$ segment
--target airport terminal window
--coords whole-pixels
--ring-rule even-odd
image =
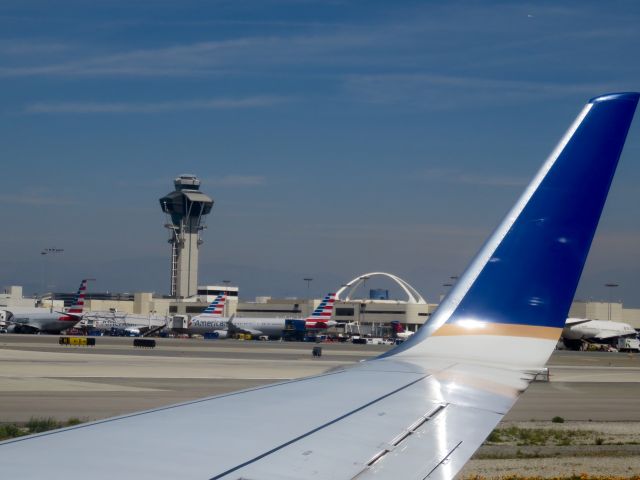
[[[189,306],[185,307],[185,313],[192,314],[196,314],[201,313],[206,309],[206,305],[202,305],[200,306]],[[169,314],[173,314],[177,313],[177,306],[170,306],[169,309]]]
[[[335,313],[336,311],[336,316],[353,316],[354,314],[354,308],[336,308]]]
[[[185,310],[187,314],[188,313],[199,313],[203,312],[206,308],[206,306],[187,306]]]
[[[206,290],[200,289],[197,291],[197,295],[204,296],[204,295],[211,296],[216,296],[220,294],[225,293],[230,297],[238,297],[238,291],[225,291],[227,292],[220,290]]]
[[[404,315],[407,313],[404,311],[399,311],[371,310],[366,310],[367,315],[368,314],[387,314],[400,315]]]
[[[301,311],[298,307],[290,310],[280,310],[272,309],[274,310],[266,309],[237,309],[237,312],[240,313],[252,312],[253,313],[266,313],[264,314],[273,313],[277,313],[292,314],[301,313]]]

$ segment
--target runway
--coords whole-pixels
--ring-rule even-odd
[[[0,422],[23,422],[32,417],[53,417],[62,421],[72,418],[92,420],[194,399],[288,379],[316,374],[378,355],[387,350],[389,346],[341,344],[322,344],[323,355],[318,358],[312,356],[311,351],[315,344],[224,340],[212,341],[181,339],[159,339],[157,349],[133,349],[131,338],[98,337],[96,347],[80,347],[60,346],[56,336],[8,335],[0,335],[0,383],[1,401]],[[551,382],[532,384],[505,419],[509,421],[548,420],[557,415],[569,420],[640,421],[640,411],[636,408],[640,387],[640,356],[594,352],[558,352],[554,353],[549,363]]]
[[[312,356],[313,343],[264,342],[227,340],[215,341],[180,339],[158,339],[156,349],[132,348],[133,338],[97,337],[96,347],[60,346],[56,336],[2,335],[0,339],[0,422],[26,422],[32,417],[52,417],[62,421],[72,418],[93,420],[195,399],[289,379],[312,375],[378,355],[387,350],[388,346],[341,344],[322,344],[323,354],[320,358]]]

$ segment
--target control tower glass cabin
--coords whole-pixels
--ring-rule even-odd
[[[211,198],[200,191],[200,181],[195,175],[183,174],[174,180],[175,190],[159,200],[162,209],[169,219],[165,226],[170,232],[169,242],[171,246],[171,267],[170,294],[178,299],[196,295],[198,282],[198,250],[201,243],[200,231],[204,229],[204,217],[210,213],[214,202]]]

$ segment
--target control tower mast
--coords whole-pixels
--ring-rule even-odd
[[[208,196],[200,192],[200,181],[195,175],[183,174],[174,180],[175,190],[159,200],[162,209],[170,220],[165,226],[170,232],[169,242],[171,246],[171,268],[170,295],[179,298],[189,297],[197,294],[198,270],[198,254],[199,246],[202,242],[200,232],[205,228],[203,224],[204,217],[211,212],[214,201]]]

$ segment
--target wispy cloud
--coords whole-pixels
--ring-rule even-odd
[[[589,23],[578,20],[592,17],[599,8],[587,5],[576,8],[523,4],[503,5],[498,8],[466,2],[464,9],[456,2],[445,5],[419,5],[414,8],[370,8],[373,14],[367,23],[368,14],[349,21],[307,21],[308,16],[300,17],[285,15],[280,18],[255,19],[239,16],[228,19],[207,15],[198,18],[160,15],[153,19],[136,16],[101,22],[93,28],[201,28],[205,36],[215,30],[216,40],[164,43],[144,48],[114,50],[111,44],[107,52],[98,43],[86,45],[82,53],[75,50],[63,60],[53,60],[47,55],[17,64],[4,64],[0,69],[0,77],[41,76],[209,76],[229,72],[254,72],[259,69],[284,65],[303,66],[306,71],[313,66],[331,66],[353,72],[356,65],[368,65],[367,71],[390,72],[412,71],[416,66],[427,65],[441,72],[457,72],[475,61],[480,67],[509,57],[509,62],[530,62],[530,55],[549,52],[553,55],[559,48],[571,53],[585,42],[596,48],[603,39],[612,39],[624,45],[636,35],[636,13],[631,12],[616,20],[613,26],[599,25],[595,28]],[[41,42],[29,48],[56,48],[63,45],[59,42]],[[218,25],[233,27],[233,33],[226,38],[214,28]],[[20,51],[20,45],[9,45],[14,51]]]
[[[258,175],[225,175],[218,177],[209,177],[202,180],[202,183],[214,187],[244,187],[261,186],[266,185],[267,181],[266,177]]]
[[[228,174],[230,175],[212,176],[207,176],[199,177],[203,191],[206,191],[210,187],[218,188],[235,187],[243,187],[262,186],[267,184],[267,177],[260,175],[246,175]],[[170,176],[165,177],[149,178],[138,180],[134,182],[127,180],[117,180],[116,185],[121,188],[130,188],[134,186],[138,188],[151,188],[156,189],[160,187],[168,189],[172,185]]]
[[[129,18],[103,23],[101,28],[153,26],[161,28],[181,25],[206,28],[210,25],[237,26],[232,35],[222,39],[164,44],[141,48],[104,51],[104,47],[87,44],[83,51],[77,49],[63,59],[53,60],[47,54],[13,64],[6,61],[0,69],[0,77],[49,76],[77,77],[88,76],[140,77],[145,76],[209,76],[255,72],[286,66],[302,67],[296,73],[321,66],[323,75],[357,71],[357,66],[367,66],[366,72],[399,72],[397,76],[368,76],[350,77],[348,85],[374,101],[397,101],[402,92],[387,91],[383,96],[378,85],[391,83],[404,88],[459,86],[465,77],[431,75],[424,67],[429,66],[432,72],[460,72],[462,67],[476,62],[479,70],[486,70],[487,65],[505,61],[517,63],[530,62],[531,55],[554,54],[559,48],[571,51],[584,42],[597,46],[603,39],[614,39],[622,43],[634,36],[637,29],[631,20],[615,27],[600,26],[596,29],[583,24],[537,35],[521,35],[522,30],[532,30],[539,17],[555,23],[577,15],[583,10],[535,6],[535,20],[528,20],[531,5],[504,6],[496,10],[482,5],[467,5],[462,14],[458,4],[444,6],[420,6],[410,14],[389,15],[368,23],[352,22],[308,22],[294,18],[256,20],[240,18],[236,19]],[[522,91],[523,85],[511,85],[509,81],[472,78],[475,90],[507,88],[505,97]],[[15,52],[26,49],[65,47],[61,42],[23,44],[14,41],[6,47]],[[480,39],[472,42],[460,42],[468,36]],[[414,72],[413,77],[400,72]],[[416,92],[409,91],[412,98]]]
[[[335,63],[334,55],[345,50],[370,45],[373,41],[372,35],[361,33],[342,33],[338,33],[290,36],[292,35],[235,38],[218,41],[210,41],[134,50],[110,54],[87,55],[85,58],[55,63],[44,63],[29,65],[5,66],[0,68],[0,77],[47,76],[196,76],[223,74],[232,71],[252,70],[259,66],[276,66],[284,64],[311,63],[323,60]]]
[[[438,109],[456,108],[462,106],[475,106],[498,102],[501,104],[526,100],[538,100],[571,94],[588,95],[613,88],[611,83],[573,84],[506,80],[468,76],[454,76],[430,74],[382,74],[380,75],[353,75],[346,78],[345,87],[352,95],[368,102],[383,104],[401,104]]]
[[[102,23],[102,28],[138,28],[142,26],[163,27],[201,27],[224,26],[238,26],[288,28],[326,28],[347,27],[351,25],[344,22],[337,22],[278,20],[272,20],[220,19],[214,20],[210,19],[196,20],[164,20],[144,18],[133,19],[110,21]]]
[[[342,235],[352,237],[370,238],[377,235],[388,235],[394,238],[401,236],[414,236],[425,237],[430,236],[453,237],[474,237],[486,235],[488,229],[466,225],[428,224],[411,223],[409,224],[393,224],[389,226],[392,228],[381,229],[380,224],[349,224],[347,228],[344,224],[322,224],[314,223],[305,226],[305,230],[311,231],[313,235],[320,235],[324,233],[331,236],[338,236]],[[299,226],[294,227],[299,229]]]
[[[38,207],[55,206],[55,207],[62,206],[68,206],[77,203],[69,199],[42,193],[33,193],[26,192],[22,193],[13,193],[15,194],[8,193],[0,194],[0,202],[11,205],[21,205]]]
[[[53,41],[29,41],[17,39],[13,40],[6,40],[0,41],[0,54],[11,55],[49,54],[63,52],[69,50],[71,46],[64,43]]]
[[[497,187],[521,187],[527,184],[528,179],[510,176],[471,174],[463,174],[457,177],[457,181],[462,184]]]
[[[529,179],[522,177],[490,174],[472,173],[465,172],[461,170],[441,168],[433,168],[419,172],[418,176],[429,181],[435,181],[456,184],[460,184],[495,187],[521,187],[526,185]]]
[[[241,98],[222,98],[143,103],[127,102],[38,102],[30,104],[25,107],[24,112],[34,114],[85,114],[108,113],[112,114],[127,113],[158,113],[191,110],[231,110],[272,107],[290,100],[289,98],[273,96],[256,96]]]

